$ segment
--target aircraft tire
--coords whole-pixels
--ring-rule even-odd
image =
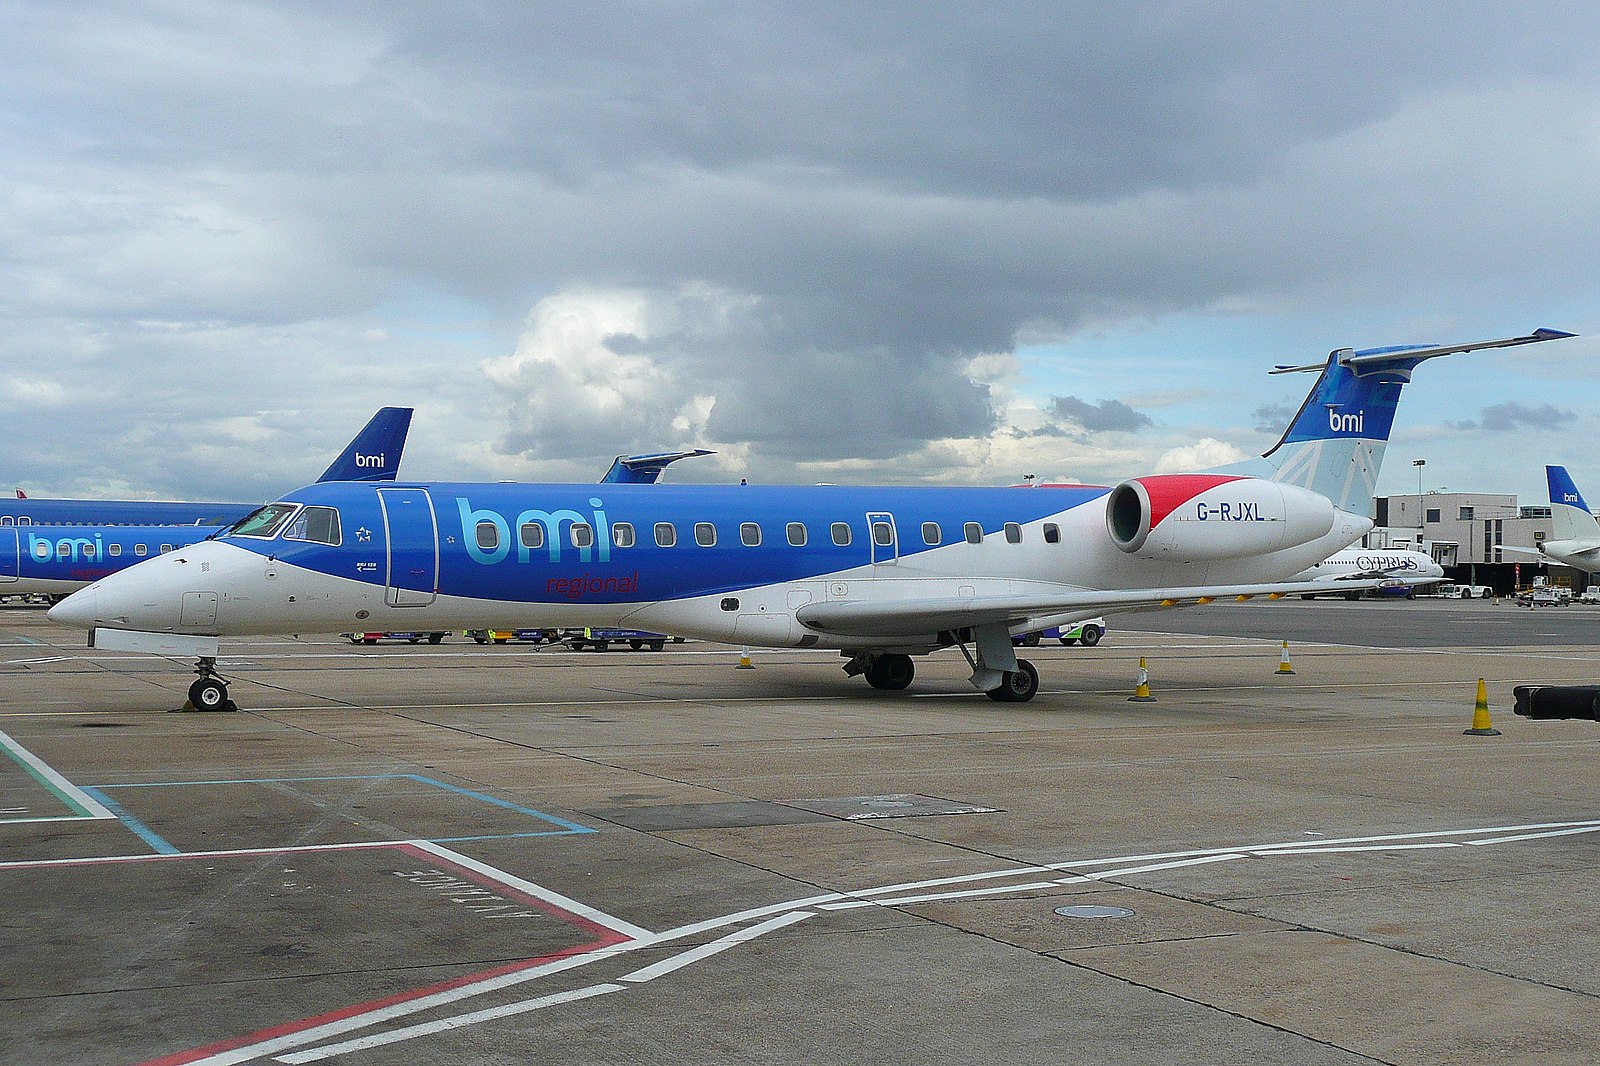
[[[1025,660],[1018,660],[1018,670],[1005,672],[1000,686],[987,692],[988,697],[998,702],[1011,702],[1020,703],[1030,701],[1037,693],[1039,685],[1037,671],[1031,663]]]
[[[907,688],[915,677],[915,664],[910,656],[901,654],[887,654],[878,656],[864,674],[869,685],[877,689],[887,691],[898,691]]]
[[[1086,646],[1094,646],[1099,643],[1103,634],[1103,630],[1097,626],[1090,625],[1083,628],[1081,639],[1081,643]]]
[[[225,683],[213,676],[196,680],[188,690],[189,701],[199,711],[218,711],[226,708],[228,701],[228,691]]]

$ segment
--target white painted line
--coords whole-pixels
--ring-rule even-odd
[[[294,1064],[316,1061],[336,1055],[373,1048],[495,1019],[586,999],[624,989],[621,985],[605,983],[460,1015],[434,1022],[420,1024],[305,1051],[276,1057],[275,1061]]]
[[[425,841],[415,843],[415,847],[451,862],[466,867],[550,904],[635,940],[652,938],[655,934],[650,931],[546,888],[514,876],[441,845]]]
[[[633,983],[643,983],[665,975],[738,945],[766,934],[815,916],[813,912],[801,910],[792,912],[733,933],[714,941],[622,976],[618,980]]]
[[[1600,825],[1589,825],[1572,828],[1546,832],[1536,832],[1488,839],[1464,841],[1468,845],[1477,846],[1569,835],[1595,832],[1600,831]]]
[[[880,899],[865,899],[821,905],[816,909],[826,911],[855,909],[866,907],[889,907],[930,902],[975,898],[1019,892],[1050,889],[1058,886],[1058,882],[1036,882],[981,889],[974,889],[954,892],[892,897]]]
[[[1334,847],[1319,847],[1267,849],[1249,853],[1257,857],[1276,857],[1305,854],[1324,854],[1377,852],[1460,848],[1464,842],[1405,843]]]
[[[100,802],[91,797],[22,746],[7,734],[0,732],[0,745],[10,751],[12,755],[32,769],[39,776],[87,812],[87,817],[94,819],[116,820],[116,816]]]

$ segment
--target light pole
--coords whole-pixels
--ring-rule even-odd
[[[1417,471],[1418,483],[1418,497],[1417,502],[1419,535],[1417,549],[1421,551],[1424,525],[1423,518],[1422,470],[1426,463],[1426,459],[1413,459],[1412,464]]]

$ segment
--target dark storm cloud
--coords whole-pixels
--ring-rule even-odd
[[[1287,404],[1259,406],[1252,414],[1257,432],[1280,434],[1297,412],[1297,407]]]
[[[1046,412],[1053,418],[1075,422],[1090,432],[1115,431],[1132,432],[1154,424],[1150,417],[1117,400],[1102,400],[1097,405],[1073,396],[1054,396]]]
[[[210,455],[202,427],[217,415],[307,409],[358,424],[387,384],[412,386],[448,420],[430,443],[421,413],[418,443],[436,471],[489,469],[496,451],[582,462],[700,432],[748,445],[752,468],[820,457],[879,463],[947,439],[983,438],[1003,423],[993,388],[971,375],[973,358],[1105,323],[1196,308],[1385,299],[1450,287],[1484,262],[1553,291],[1584,291],[1586,275],[1560,267],[1598,236],[1568,206],[1586,199],[1593,169],[1513,149],[1582,141],[1595,89],[1592,7],[1413,4],[1272,13],[1225,3],[943,5],[559,3],[388,4],[8,5],[0,48],[1,366],[11,383],[6,413],[60,423],[40,404],[68,388],[84,455],[114,455],[140,419],[160,418],[189,450],[153,456],[147,484]],[[602,334],[582,351],[649,380],[613,398],[595,374],[549,385],[551,362],[533,362],[495,380],[492,404],[477,368],[517,347],[521,317],[545,298],[573,292],[645,292],[656,309],[701,285],[727,295],[724,318]],[[63,477],[99,479],[102,468],[64,457]],[[1078,413],[1102,422],[1139,414],[1100,405]],[[107,398],[71,383],[100,380]]]
[[[1533,406],[1511,401],[1483,408],[1480,422],[1467,421],[1450,423],[1452,429],[1467,431],[1479,429],[1490,432],[1505,432],[1521,428],[1542,429],[1551,429],[1576,420],[1576,413],[1559,409],[1550,404]]]

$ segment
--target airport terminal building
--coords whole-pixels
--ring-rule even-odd
[[[1536,583],[1536,578],[1582,591],[1590,576],[1575,568],[1548,562],[1541,557],[1507,548],[1537,549],[1538,544],[1553,536],[1550,504],[1520,505],[1515,494],[1435,491],[1375,498],[1375,528],[1365,539],[1368,547],[1410,548],[1428,552],[1452,580],[1492,586],[1501,595]]]

